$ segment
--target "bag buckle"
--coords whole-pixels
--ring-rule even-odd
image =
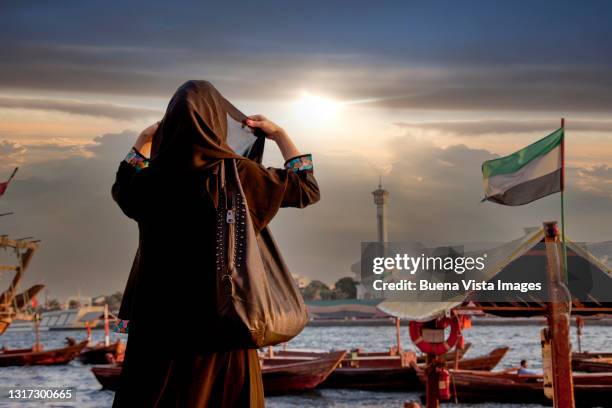
[[[225,295],[230,296],[234,295],[234,287],[233,280],[231,275],[224,275],[222,278],[223,288]]]

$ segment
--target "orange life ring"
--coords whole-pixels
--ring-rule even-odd
[[[437,328],[444,329],[450,325],[451,329],[450,335],[444,342],[438,343],[430,343],[425,340],[422,335],[422,331],[425,324],[424,322],[409,321],[409,330],[410,336],[414,344],[423,352],[428,354],[443,355],[455,346],[460,336],[460,324],[459,319],[455,314],[451,317],[444,317],[437,320],[436,323]]]

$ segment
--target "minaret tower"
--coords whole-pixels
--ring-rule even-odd
[[[382,244],[388,242],[387,226],[386,209],[386,205],[388,201],[389,192],[382,188],[382,175],[379,181],[378,189],[372,192],[374,198],[374,202],[377,207],[377,230],[378,234],[377,237],[377,241]]]

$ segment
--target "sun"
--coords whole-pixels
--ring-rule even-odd
[[[341,104],[329,98],[312,94],[306,91],[303,91],[300,98],[295,103],[295,111],[301,116],[307,119],[315,121],[327,120],[335,116],[341,108]]]

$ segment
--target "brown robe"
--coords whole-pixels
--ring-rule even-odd
[[[281,168],[266,168],[233,152],[227,145],[224,124],[229,109],[233,109],[210,84],[200,81],[190,81],[181,87],[174,96],[154,140],[153,158],[149,167],[138,171],[125,161],[120,164],[112,191],[113,197],[127,216],[137,221],[140,233],[139,246],[125,291],[119,317],[130,321],[128,342],[119,391],[115,395],[114,407],[258,407],[264,404],[261,374],[256,350],[227,350],[216,340],[215,281],[215,222],[219,159],[236,158],[239,175],[256,231],[267,225],[281,207],[304,207],[319,200],[319,189],[312,171],[297,171]]]

